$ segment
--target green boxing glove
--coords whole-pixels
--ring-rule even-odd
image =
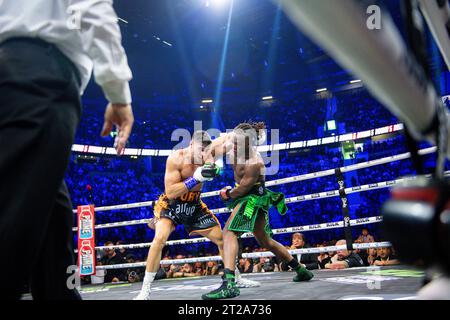
[[[214,163],[205,163],[203,167],[201,172],[202,176],[208,179],[213,179],[220,175],[221,171],[221,168]]]
[[[194,173],[193,178],[199,183],[207,181],[211,181],[215,178],[220,175],[221,171],[220,167],[219,167],[213,163],[206,163],[201,167],[197,168],[195,172]]]

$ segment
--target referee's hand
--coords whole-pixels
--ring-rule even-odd
[[[104,119],[105,119],[103,128],[101,134],[104,137],[110,134],[115,124],[118,130],[118,134],[115,139],[114,147],[119,155],[123,152],[129,137],[130,136],[134,121],[134,118],[131,105],[129,104],[113,104],[109,103],[105,111]]]

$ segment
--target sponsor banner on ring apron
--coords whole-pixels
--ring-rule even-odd
[[[94,205],[87,205],[83,206],[77,206],[78,228],[78,264],[80,272],[80,275],[91,275],[95,273],[96,264],[95,243],[95,220]]]

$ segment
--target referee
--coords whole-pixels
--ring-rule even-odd
[[[132,77],[125,52],[121,44],[121,34],[111,0],[9,0],[0,2],[0,242],[2,249],[2,262],[0,272],[4,276],[1,283],[0,299],[20,299],[23,288],[28,285],[34,299],[80,299],[79,293],[67,285],[69,275],[66,268],[77,263],[73,260],[72,235],[73,216],[71,203],[67,188],[63,180],[81,113],[80,96],[86,87],[92,72],[109,102],[105,111],[105,122],[101,135],[107,136],[115,124],[119,133],[114,144],[119,155],[123,150],[134,123],[129,83]]]

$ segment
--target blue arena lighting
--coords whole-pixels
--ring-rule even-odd
[[[265,62],[266,69],[264,74],[262,86],[264,91],[270,90],[273,85],[273,79],[277,62],[276,63],[277,57],[278,41],[280,30],[281,12],[282,14],[280,3],[278,3],[277,8],[276,14],[274,20],[272,31],[271,38],[269,45],[269,50],[267,58]]]
[[[209,0],[205,1],[205,6],[208,7],[218,8],[222,8],[230,1],[228,0]]]
[[[219,113],[221,105],[222,87],[223,89],[224,72],[226,65],[228,49],[229,42],[229,38],[231,26],[231,21],[233,10],[234,0],[232,0],[230,6],[227,23],[226,31],[225,35],[223,48],[222,52],[218,78],[217,82],[217,86],[214,99],[215,103],[215,110],[216,112],[212,114],[212,124],[214,128],[218,128],[219,126],[217,117],[217,113]]]

